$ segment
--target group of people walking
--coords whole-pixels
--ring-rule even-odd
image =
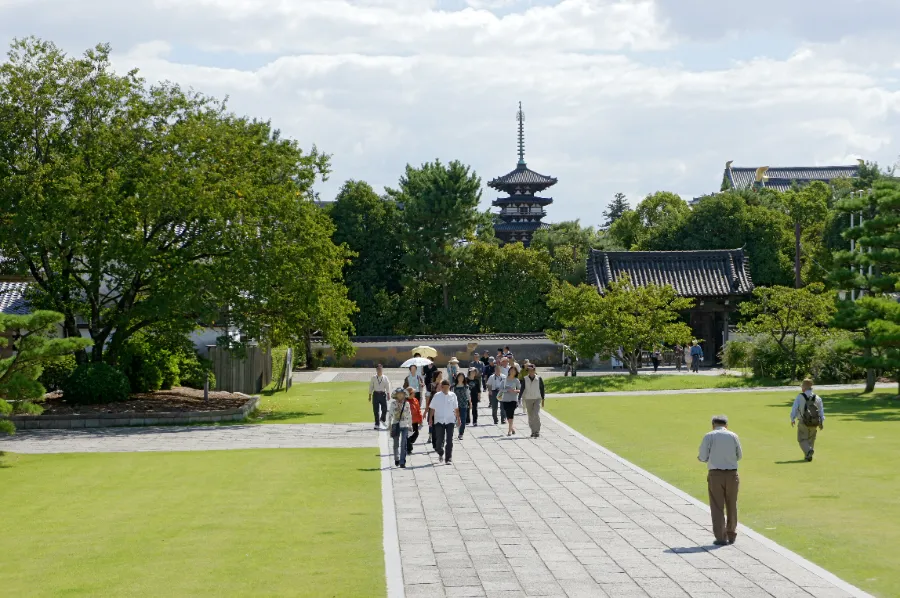
[[[532,438],[539,438],[541,427],[540,413],[545,401],[544,379],[537,375],[537,367],[526,359],[521,367],[507,347],[497,350],[497,356],[475,353],[466,372],[460,368],[459,360],[453,356],[443,371],[432,363],[425,366],[420,374],[418,366],[412,365],[401,386],[391,390],[391,383],[379,363],[369,385],[369,399],[372,403],[375,429],[387,428],[392,438],[395,467],[405,468],[408,456],[414,452],[421,428],[428,426],[427,445],[438,454],[439,462],[452,465],[454,434],[457,442],[463,441],[467,425],[478,427],[478,410],[484,396],[489,403],[493,425],[506,425],[506,436],[518,435],[515,425],[515,414],[521,406],[527,414]]]
[[[715,546],[733,544],[737,537],[738,512],[737,503],[739,486],[738,463],[743,457],[742,447],[738,435],[728,429],[729,420],[725,414],[712,417],[713,429],[704,436],[698,452],[698,460],[707,464],[708,493]],[[804,461],[813,461],[815,441],[818,431],[823,429],[825,417],[822,399],[813,392],[813,381],[808,378],[802,382],[801,391],[794,400],[790,415],[791,426],[797,428],[797,441],[804,455]]]

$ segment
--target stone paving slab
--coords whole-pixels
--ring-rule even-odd
[[[739,598],[772,597],[828,597],[869,596],[742,526],[735,546],[713,547],[708,512],[691,498],[586,439],[555,419],[545,416],[540,439],[530,439],[525,417],[516,415],[518,435],[506,438],[505,427],[491,424],[466,428],[464,442],[454,442],[453,465],[440,465],[423,434],[406,468],[391,470],[405,592],[407,598],[467,596],[494,597],[554,596],[695,598],[719,596]],[[491,421],[488,413],[482,409],[481,422]]]
[[[82,430],[20,430],[13,436],[0,438],[0,451],[20,453],[128,452],[195,451],[241,449],[289,448],[362,448],[378,446],[378,435],[369,424],[273,424],[269,425],[188,426],[129,427]]]

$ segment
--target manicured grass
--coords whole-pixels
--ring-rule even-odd
[[[287,393],[283,391],[264,393],[261,399],[258,416],[262,420],[251,420],[259,423],[335,423],[368,422],[373,421],[372,405],[368,400],[368,384],[360,382],[332,382],[326,383],[295,384]]]
[[[806,463],[796,441],[796,433],[789,423],[790,406],[796,393],[788,392],[587,397],[547,400],[548,410],[602,445],[703,501],[707,500],[705,466],[696,460],[701,437],[710,429],[710,416],[721,412],[729,415],[732,430],[739,434],[745,454],[741,464],[740,521],[856,585],[881,596],[900,596],[900,568],[896,567],[900,543],[900,479],[896,465],[900,459],[900,402],[885,394],[874,396],[846,392],[822,392],[826,413],[825,429],[819,433],[814,462]]]
[[[0,493],[3,505],[3,525],[0,534],[0,595],[14,596],[384,596],[386,591],[383,560],[379,461],[373,449],[296,449],[158,453],[29,455],[5,454],[0,469]]]
[[[772,379],[745,377],[726,375],[713,376],[690,374],[674,374],[640,375],[632,376],[626,375],[614,375],[563,377],[550,378],[545,381],[546,391],[550,393],[573,393],[627,391],[643,391],[751,387],[776,386],[784,383]]]

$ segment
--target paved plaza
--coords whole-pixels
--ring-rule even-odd
[[[439,464],[435,453],[427,451],[425,430],[405,470],[390,468],[387,432],[374,432],[368,424],[241,425],[20,431],[16,436],[0,439],[0,451],[27,453],[159,451],[381,446],[384,540],[389,596],[506,598],[530,596],[613,598],[647,597],[822,598],[868,595],[742,526],[735,546],[712,547],[708,511],[702,504],[606,450],[546,414],[540,440],[529,439],[525,417],[517,416],[519,435],[506,438],[505,426],[485,425],[491,416],[482,408],[480,427],[467,427],[464,442],[454,442],[453,466]],[[703,466],[698,463],[697,476],[704,476]]]

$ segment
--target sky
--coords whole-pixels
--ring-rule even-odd
[[[549,191],[548,221],[580,219],[583,224],[600,225],[604,208],[617,192],[625,193],[632,205],[652,191],[674,191],[687,200],[719,189],[726,160],[737,166],[805,166],[855,164],[858,157],[891,166],[900,157],[900,2],[893,0],[757,0],[752,3],[711,0],[118,0],[0,0],[0,42],[5,48],[13,38],[34,35],[52,41],[73,55],[104,41],[112,44],[114,66],[120,73],[136,67],[149,82],[167,80],[228,100],[233,111],[269,120],[285,134],[332,155],[332,174],[317,186],[321,200],[333,199],[344,180],[366,180],[377,190],[396,185],[407,164],[456,159],[470,165],[484,181],[483,209],[498,195],[485,184],[516,166],[516,110],[521,100],[526,117],[526,158],[529,168],[560,180]]]

